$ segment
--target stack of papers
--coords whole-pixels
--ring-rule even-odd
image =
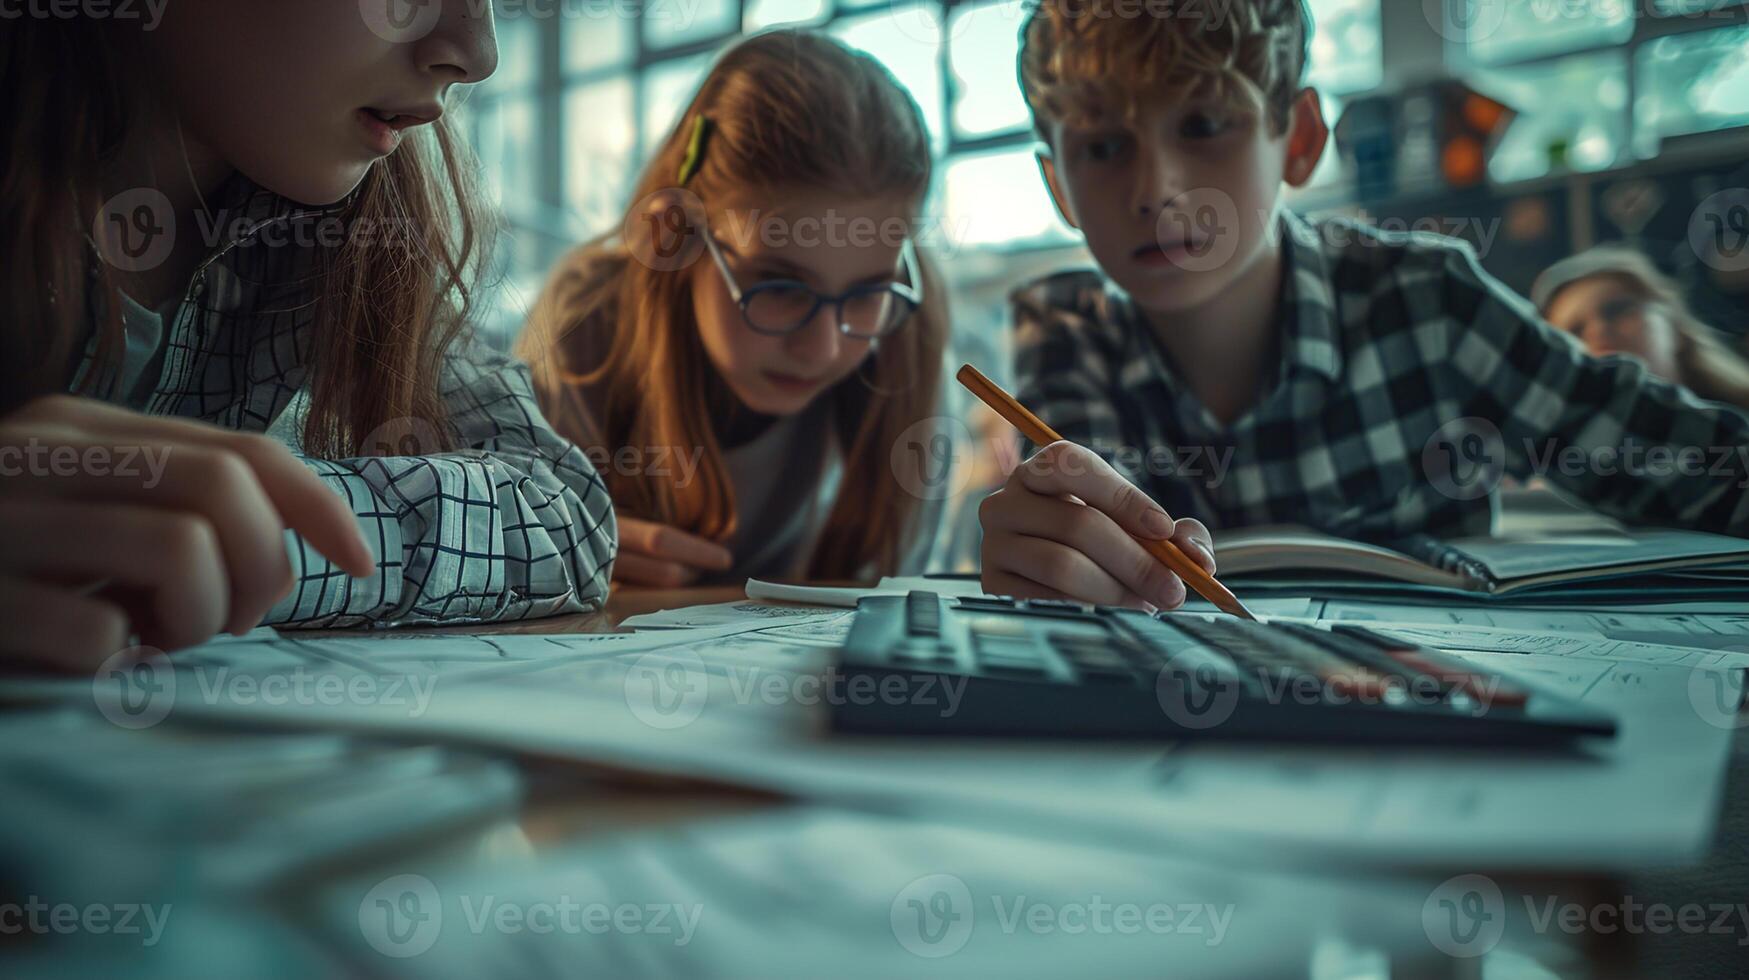
[[[1583,743],[1578,751],[1508,754],[1429,749],[1346,750],[1197,743],[1180,745],[860,740],[825,734],[826,671],[854,616],[841,605],[797,605],[748,600],[660,612],[630,621],[638,633],[509,635],[398,632],[330,637],[264,630],[180,653],[154,677],[164,711],[200,721],[374,733],[495,748],[575,761],[606,771],[731,784],[811,799],[975,821],[1051,835],[1066,827],[1151,850],[1188,847],[1225,854],[1235,862],[1320,861],[1630,868],[1694,860],[1710,841],[1727,751],[1749,656],[1749,617],[1697,609],[1679,614],[1323,601],[1300,598],[1252,602],[1266,616],[1305,622],[1352,621],[1451,651],[1617,716],[1619,737]],[[131,692],[103,683],[9,682],[0,694],[94,699],[106,714],[123,711]],[[342,696],[290,695],[298,678],[333,678]],[[854,594],[808,592],[815,600],[854,601]]]
[[[1345,750],[1196,743],[1180,745],[858,740],[823,733],[824,671],[850,620],[840,609],[731,604],[658,614],[658,630],[572,636],[386,635],[380,638],[236,640],[198,649],[175,674],[175,713],[208,721],[367,732],[495,747],[625,772],[737,785],[856,807],[879,807],[1053,835],[1066,827],[1151,851],[1188,847],[1249,863],[1304,862],[1630,868],[1695,860],[1710,842],[1734,715],[1723,709],[1742,693],[1742,671],[1718,670],[1749,651],[1695,647],[1681,656],[1657,654],[1607,633],[1670,620],[1588,612],[1555,613],[1554,640],[1535,640],[1511,624],[1366,622],[1390,630],[1431,629],[1443,648],[1514,647],[1541,652],[1467,653],[1494,669],[1609,712],[1622,722],[1618,738],[1584,743],[1579,751],[1510,754],[1414,749]],[[370,697],[296,701],[231,696],[249,688],[211,683],[213,670],[270,677],[324,657],[331,673],[379,679],[432,670],[433,685],[419,708]],[[1328,602],[1315,615],[1342,619],[1353,611]],[[1372,613],[1404,618],[1425,607],[1385,610]]]

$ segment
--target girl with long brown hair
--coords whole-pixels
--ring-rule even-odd
[[[935,415],[947,326],[943,293],[917,243],[918,214],[930,184],[931,151],[920,111],[883,65],[819,33],[784,29],[743,40],[721,56],[638,180],[622,229],[575,249],[555,271],[518,346],[532,364],[543,408],[560,431],[584,447],[608,482],[622,534],[614,578],[629,583],[673,585],[754,575],[846,579],[918,571],[924,563],[948,483],[944,434]]]
[[[592,609],[602,600],[614,543],[604,486],[584,457],[541,420],[524,369],[467,343],[480,271],[490,251],[467,160],[443,111],[453,88],[489,76],[497,61],[489,4],[402,4],[331,0],[278,4],[180,0],[143,19],[47,9],[11,20],[0,38],[0,117],[7,142],[0,169],[0,605],[0,658],[84,668],[120,650],[129,639],[167,650],[259,624],[328,625],[482,620]]]

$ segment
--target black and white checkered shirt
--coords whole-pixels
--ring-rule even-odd
[[[1601,511],[1628,521],[1749,535],[1749,417],[1652,377],[1637,359],[1589,357],[1575,340],[1542,322],[1528,303],[1483,271],[1467,243],[1435,235],[1388,233],[1346,220],[1311,223],[1284,211],[1281,364],[1259,400],[1229,427],[1216,420],[1179,379],[1140,312],[1115,286],[1094,270],[1052,275],[1014,293],[1019,398],[1067,439],[1092,447],[1175,516],[1199,518],[1215,529],[1292,522],[1350,537],[1395,540],[1426,534],[1442,537],[1489,533],[1501,475],[1542,478]]]
[[[458,344],[442,371],[442,392],[461,451],[324,460],[299,456],[350,505],[379,560],[377,576],[354,580],[289,530],[287,534],[297,587],[262,620],[269,625],[315,627],[492,621],[596,610],[604,600],[617,541],[613,511],[603,482],[580,450],[554,433],[537,408],[527,367],[476,344]],[[189,417],[233,429],[271,434],[297,452],[307,397],[304,384],[315,338],[307,276],[309,253],[287,227],[318,215],[237,180],[214,227],[241,229],[201,264],[180,307],[166,321],[162,371],[142,409],[149,414]],[[399,449],[430,431],[411,421],[365,439]],[[75,378],[75,388],[92,367],[92,344]],[[93,393],[111,399],[118,395],[100,379]]]

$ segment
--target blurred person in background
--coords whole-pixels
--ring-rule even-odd
[[[1544,271],[1532,286],[1531,299],[1548,322],[1579,339],[1595,357],[1621,353],[1641,360],[1653,374],[1690,389],[1701,398],[1749,409],[1749,362],[1716,331],[1699,320],[1690,310],[1675,282],[1638,251],[1619,245],[1605,245],[1565,258]]]

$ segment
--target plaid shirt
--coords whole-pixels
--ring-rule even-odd
[[[1020,398],[1063,435],[1098,452],[1175,516],[1195,517],[1216,528],[1295,522],[1349,537],[1399,541],[1422,535],[1452,537],[1490,532],[1500,476],[1543,478],[1602,512],[1629,521],[1749,535],[1749,417],[1652,377],[1634,358],[1590,358],[1575,340],[1542,322],[1528,303],[1483,271],[1467,243],[1426,233],[1392,234],[1342,219],[1317,224],[1283,213],[1282,362],[1258,401],[1228,427],[1214,418],[1179,379],[1138,309],[1114,286],[1093,270],[1052,275],[1014,292]]]
[[[162,372],[144,409],[148,414],[182,416],[242,431],[265,432],[285,443],[350,505],[378,558],[378,575],[355,581],[289,530],[288,545],[297,585],[263,620],[263,624],[306,627],[475,622],[593,611],[603,602],[618,538],[604,482],[579,450],[553,432],[536,406],[526,366],[470,343],[452,352],[441,377],[442,394],[463,450],[436,454],[317,459],[298,454],[299,433],[307,405],[304,383],[314,336],[308,247],[298,247],[289,230],[299,221],[335,214],[339,210],[296,210],[281,198],[237,180],[215,227],[241,230],[200,265],[181,304],[167,321]],[[95,343],[88,345],[73,387],[92,369]],[[385,441],[420,435],[419,423],[408,423]],[[93,394],[116,398],[112,378],[98,381]]]

